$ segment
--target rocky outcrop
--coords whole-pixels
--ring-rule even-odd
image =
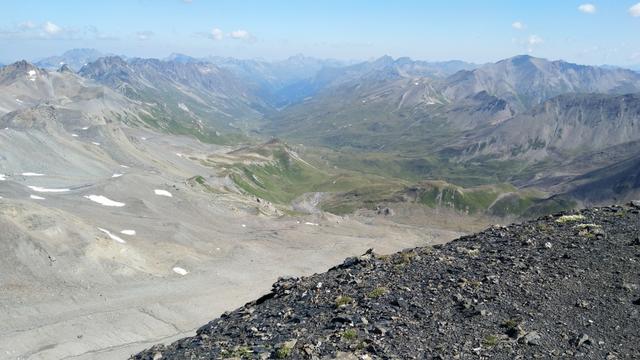
[[[305,278],[283,278],[273,285],[272,292],[203,326],[194,337],[186,338],[166,346],[160,344],[131,358],[138,359],[292,358],[299,359],[338,358],[393,358],[468,359],[475,358],[510,359],[579,357],[594,359],[627,359],[639,357],[640,325],[640,202],[627,205],[588,209],[576,213],[551,215],[531,222],[503,227],[493,227],[475,235],[464,237],[445,245],[412,249],[389,256],[382,256],[369,252],[359,257],[350,258],[325,273]]]

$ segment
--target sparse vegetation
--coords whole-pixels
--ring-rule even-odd
[[[281,347],[276,350],[276,354],[275,354],[277,359],[284,359],[289,358],[290,354],[291,356],[292,347],[286,344],[283,344]]]
[[[358,338],[358,334],[356,330],[354,329],[347,329],[342,332],[341,337],[345,340],[350,342],[355,340]]]
[[[496,346],[498,344],[499,340],[498,336],[494,335],[487,335],[483,340],[483,345],[490,347]]]
[[[353,297],[342,295],[336,298],[335,303],[336,307],[342,307],[353,303],[354,301]]]
[[[504,321],[501,326],[507,329],[513,329],[517,327],[520,323],[521,321],[517,319],[513,318]]]
[[[564,215],[560,217],[557,219],[556,220],[557,223],[564,223],[580,221],[585,219],[586,218],[582,215],[576,214],[572,215]]]
[[[401,253],[400,252],[399,257],[396,258],[396,264],[399,265],[405,265],[411,263],[417,254],[415,252],[411,251],[405,251]]]
[[[377,287],[368,293],[368,297],[373,299],[378,298],[386,294],[389,291],[384,287]]]

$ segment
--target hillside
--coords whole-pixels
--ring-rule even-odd
[[[472,143],[464,151],[464,156],[469,157],[490,155],[502,158],[517,158],[525,160],[539,160],[549,157],[565,157],[592,151],[600,151],[610,147],[630,142],[640,138],[640,94],[618,95],[590,94],[564,94],[548,100],[525,113],[516,116],[496,126],[469,135],[465,142]]]
[[[572,356],[591,358],[626,359],[640,356],[636,345],[640,338],[640,276],[640,203],[634,205],[587,209],[575,214],[560,214],[506,227],[492,227],[478,234],[461,238],[445,245],[412,249],[389,256],[379,256],[369,252],[359,257],[348,258],[344,263],[324,273],[305,278],[283,278],[273,285],[273,291],[201,327],[196,336],[180,340],[168,346],[158,345],[131,358],[137,359],[288,358],[455,358],[488,357],[496,359],[563,357]]]
[[[239,134],[241,130],[254,126],[270,108],[263,101],[253,94],[251,86],[241,81],[231,73],[210,63],[195,62],[163,61],[155,59],[133,59],[126,61],[118,56],[101,58],[81,68],[79,74],[120,92],[131,99],[153,107],[153,114],[146,120],[150,125],[174,133],[193,135],[204,141],[220,142],[221,133]]]
[[[630,70],[618,68],[614,69],[574,64],[560,60],[554,61],[524,55],[520,55],[483,66],[477,69],[466,71],[461,71],[447,78],[440,89],[448,100],[454,101],[484,91],[507,101],[519,110],[526,110],[552,97],[567,93],[589,93],[622,94],[631,93],[640,91],[640,74]]]

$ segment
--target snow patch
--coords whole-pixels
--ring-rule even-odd
[[[64,188],[56,188],[58,189],[52,188],[47,188],[36,186],[28,186],[30,189],[36,192],[47,193],[59,193],[66,192],[70,191],[70,189]]]
[[[91,143],[97,146],[99,146],[102,145],[98,142],[93,142]]]
[[[36,200],[46,200],[44,199],[46,198],[42,197],[35,195],[30,195],[30,198]]]
[[[27,177],[35,177],[44,176],[44,174],[32,172],[24,172],[20,175]]]
[[[176,273],[183,276],[188,274],[189,272],[186,270],[180,267],[174,267],[172,270]]]
[[[119,243],[125,244],[126,242],[126,241],[119,237],[113,234],[109,231],[105,229],[101,228],[98,228],[98,230],[106,234],[113,240]]]
[[[20,104],[23,104],[23,101],[19,99],[16,98],[15,101]]]
[[[123,174],[119,173],[114,173],[112,176],[112,178],[117,178],[123,176]]]
[[[166,190],[156,189],[155,188],[154,193],[159,196],[172,197],[172,194]]]
[[[81,128],[83,129],[81,130],[87,130],[90,128],[86,126]]]
[[[186,112],[190,112],[189,108],[183,103],[179,103],[178,106],[181,109]]]
[[[129,166],[125,165],[120,165],[120,167],[125,168],[131,168]]]
[[[0,174],[0,181],[5,181],[6,179],[6,175],[2,174]]]
[[[71,134],[72,137],[77,137],[80,135],[76,134]]]
[[[136,231],[134,230],[123,230],[119,232],[122,234],[132,236],[136,235]]]
[[[304,223],[307,225],[316,226],[320,226],[319,225],[318,223],[306,222]]]
[[[177,154],[175,155],[181,158],[183,157],[183,154],[179,153],[175,153]]]
[[[86,195],[83,197],[92,201],[100,204],[104,206],[117,207],[122,207],[126,205],[125,203],[114,201],[104,196],[100,195]]]

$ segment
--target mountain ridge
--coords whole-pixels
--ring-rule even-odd
[[[202,326],[193,337],[184,338],[169,345],[157,345],[129,358],[138,360],[165,359],[207,359],[221,357],[262,358],[337,358],[341,359],[411,357],[443,358],[481,356],[502,359],[517,357],[561,357],[569,354],[597,358],[629,358],[640,355],[635,344],[640,338],[634,330],[640,323],[638,312],[640,297],[633,285],[638,282],[638,262],[625,259],[640,246],[639,229],[640,201],[623,206],[585,209],[575,213],[559,213],[521,224],[492,227],[477,234],[463,237],[444,245],[406,250],[389,256],[380,256],[370,251],[358,257],[352,257],[323,273],[304,278],[284,277],[274,284],[271,292]]]

